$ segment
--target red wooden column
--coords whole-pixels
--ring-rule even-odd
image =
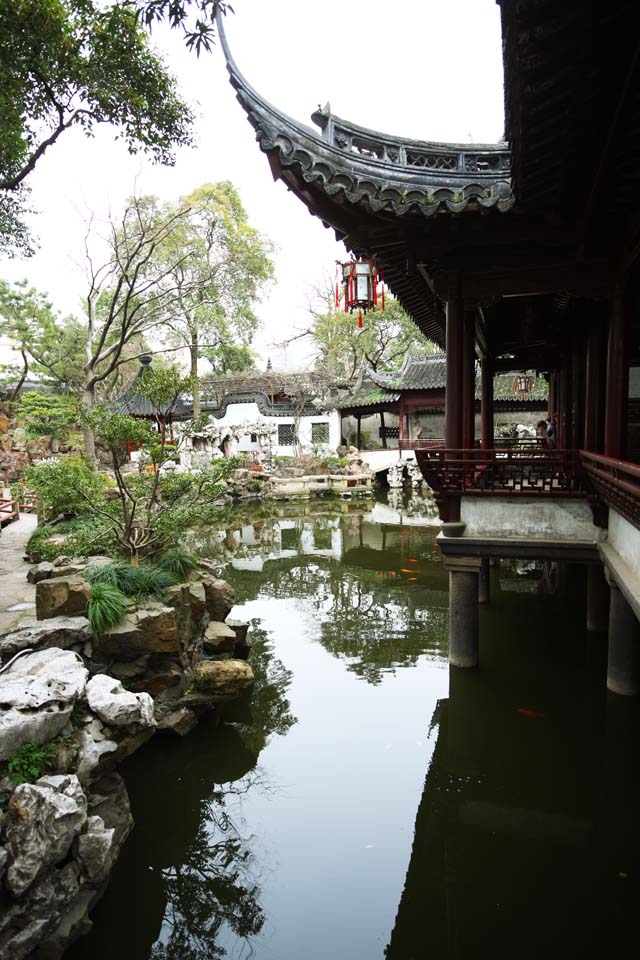
[[[466,449],[472,449],[475,441],[475,314],[473,310],[465,309],[464,314],[462,374],[462,446]]]
[[[446,315],[446,388],[445,411],[445,444],[448,449],[459,449],[462,445],[462,399],[463,365],[464,315],[464,305],[460,294],[456,291],[447,302]]]
[[[493,367],[491,359],[487,356],[481,360],[481,445],[483,449],[492,449],[494,445],[494,407],[493,384]]]
[[[446,310],[446,388],[445,411],[445,445],[447,449],[459,449],[462,445],[462,426],[463,422],[462,399],[465,313],[463,300],[458,287],[450,292]],[[446,521],[455,522],[460,521],[460,497],[455,496],[448,498],[443,517]]]
[[[592,452],[602,452],[601,443],[601,428],[602,412],[601,407],[602,383],[602,356],[604,348],[603,339],[602,319],[599,309],[593,309],[591,315],[589,323],[589,332],[586,350],[585,373],[585,380],[584,445],[585,449]]]
[[[624,460],[626,450],[627,413],[628,397],[630,325],[629,311],[625,301],[623,284],[618,282],[614,288],[610,304],[607,355],[604,455]]]

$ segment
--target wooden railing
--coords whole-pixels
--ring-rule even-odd
[[[3,526],[19,518],[19,513],[18,502],[14,499],[0,497],[0,526]]]
[[[492,449],[537,450],[546,450],[546,440],[539,438],[525,437],[527,438],[496,438]],[[446,444],[444,438],[424,438],[412,439],[404,438],[399,441],[399,448],[403,450],[413,450],[446,449]],[[480,441],[476,440],[473,450],[480,450]]]
[[[640,529],[640,466],[623,461],[584,451],[580,451],[580,458],[583,474],[586,480],[605,503],[623,516],[636,528]]]
[[[425,448],[416,448],[416,457],[424,477],[437,496],[455,495],[550,496],[556,497],[585,495],[579,452],[568,450],[538,450],[498,449],[484,450]]]

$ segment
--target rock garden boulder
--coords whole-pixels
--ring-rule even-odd
[[[88,672],[79,656],[75,653],[57,648],[52,648],[25,655],[17,660],[6,672],[0,675],[0,703],[3,709],[0,713],[0,759],[14,755],[20,747],[29,742],[39,746],[57,736],[66,725],[76,702],[84,693]]]
[[[207,653],[216,655],[225,654],[231,655],[234,651],[236,640],[236,635],[234,630],[225,623],[217,621],[211,621],[204,632],[203,645],[204,649]]]
[[[254,679],[254,674],[249,664],[242,660],[229,659],[231,660],[202,661],[195,666],[192,684],[189,692],[210,697],[212,701],[221,702],[234,699],[252,686]]]
[[[136,726],[149,727],[155,725],[153,701],[148,693],[134,693],[126,690],[120,681],[103,674],[98,674],[90,679],[86,687],[86,698],[91,711],[99,717],[106,724],[116,727],[136,725]]]
[[[12,796],[7,809],[5,829],[5,837],[10,861],[6,878],[7,887],[14,896],[21,896],[49,867],[58,863],[66,857],[74,840],[79,834],[87,818],[87,806],[86,799],[78,778],[74,775],[41,777],[35,784],[23,784],[17,787]]]
[[[64,649],[83,645],[91,639],[91,633],[87,618],[82,616],[70,617],[62,616],[40,621],[34,621],[14,632],[0,637],[0,659],[5,659],[24,649],[31,648],[35,650],[53,647]]]
[[[230,612],[235,602],[235,594],[233,589],[226,581],[210,576],[204,576],[203,583],[206,597],[206,603],[208,612],[212,620],[224,621]]]
[[[147,653],[179,653],[180,648],[175,609],[159,603],[149,603],[132,611],[118,624],[99,638],[94,638],[94,649],[97,656],[107,657],[120,661],[134,660]]]
[[[70,616],[85,615],[91,595],[90,585],[80,577],[57,577],[43,580],[36,584],[36,613],[39,620],[62,616]]]

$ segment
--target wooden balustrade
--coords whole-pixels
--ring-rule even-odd
[[[581,450],[580,455],[581,466],[585,480],[605,503],[623,516],[636,528],[640,530],[640,466],[613,458]]]
[[[523,438],[496,438],[492,449],[537,450],[543,450],[547,449],[545,440],[537,437],[527,437]],[[399,449],[406,450],[443,449],[446,447],[444,438],[419,438],[415,439],[401,438],[399,442]],[[480,439],[475,441],[474,449],[480,449]]]
[[[433,447],[415,447],[417,461],[426,480],[438,497],[450,495],[477,495],[574,497],[585,495],[578,451],[564,450],[493,449],[489,450],[444,449]]]

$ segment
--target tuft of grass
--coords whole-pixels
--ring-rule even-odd
[[[114,584],[106,581],[99,582],[93,581],[91,585],[91,597],[87,609],[87,615],[92,632],[98,637],[117,624],[125,617],[127,598],[124,593]]]
[[[87,573],[87,579],[93,584],[104,584],[111,585],[127,597],[138,599],[143,599],[147,597],[160,597],[167,588],[175,584],[176,580],[172,574],[164,570],[142,565],[136,567],[124,562],[116,562],[96,568]]]
[[[198,568],[198,559],[196,555],[180,547],[174,547],[165,551],[156,561],[155,565],[158,570],[167,572],[177,579],[183,579],[191,572]]]

